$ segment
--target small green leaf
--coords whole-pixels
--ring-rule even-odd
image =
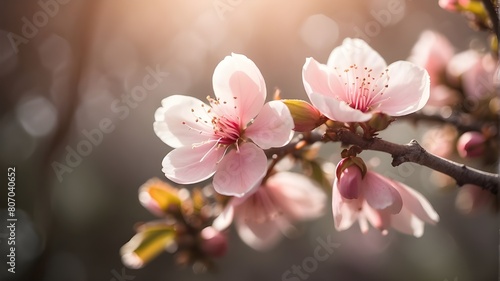
[[[120,249],[120,255],[121,253],[123,263],[130,268],[141,268],[165,249],[170,244],[174,243],[175,233],[173,226],[160,223],[147,223],[138,228],[138,233]]]

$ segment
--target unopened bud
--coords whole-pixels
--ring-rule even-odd
[[[367,171],[367,167],[362,158],[358,157],[346,157],[348,158],[344,158],[338,163],[336,171],[336,175],[338,179],[340,179],[342,172],[346,169],[354,165],[358,167],[360,170],[363,177],[364,177]]]
[[[389,116],[389,115],[379,112],[373,114],[372,118],[368,121],[368,125],[373,129],[376,131],[380,131],[386,129],[394,119]]]
[[[282,100],[288,108],[291,114],[294,121],[295,126],[294,130],[300,132],[305,132],[310,131],[323,124],[327,119],[313,106],[305,101],[301,100],[295,100],[290,99],[286,100]]]
[[[161,216],[165,214],[170,210],[174,208],[178,209],[181,204],[181,200],[178,195],[178,190],[165,182],[155,178],[153,178],[142,185],[139,189],[139,200],[143,206],[151,212],[156,215]]]
[[[201,243],[201,248],[206,255],[213,257],[221,257],[225,255],[228,247],[227,238],[223,233],[210,226],[202,230],[200,235],[202,240]]]
[[[483,155],[485,148],[485,137],[481,133],[472,131],[462,134],[458,140],[457,145],[457,150],[460,156],[466,158],[464,157],[470,158],[479,157]]]

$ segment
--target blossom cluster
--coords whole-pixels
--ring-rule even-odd
[[[266,102],[267,90],[263,76],[253,61],[243,55],[234,53],[226,57],[216,66],[213,76],[213,96],[207,96],[206,101],[183,95],[173,95],[164,99],[155,113],[154,131],[159,138],[173,149],[164,158],[162,164],[166,178],[179,185],[204,184],[204,191],[173,188],[170,184],[157,180],[145,184],[140,191],[141,203],[154,214],[167,219],[157,223],[142,225],[133,239],[121,249],[124,263],[132,267],[140,267],[159,252],[148,248],[162,236],[161,245],[167,245],[175,251],[181,264],[200,262],[209,267],[209,258],[223,255],[227,247],[226,231],[233,222],[239,235],[244,242],[256,250],[266,250],[296,230],[295,223],[320,217],[324,213],[328,194],[331,194],[331,210],[334,228],[339,231],[348,230],[356,221],[365,234],[371,225],[385,235],[392,229],[417,237],[423,236],[425,223],[436,224],[440,218],[430,203],[421,193],[403,183],[385,176],[368,167],[359,155],[364,149],[353,144],[341,152],[341,158],[334,171],[326,171],[316,159],[319,146],[326,142],[337,141],[336,135],[344,131],[357,135],[368,141],[378,139],[378,133],[386,128],[399,117],[422,111],[431,112],[457,104],[459,100],[456,83],[460,83],[471,99],[479,100],[490,95],[487,81],[483,88],[476,86],[478,78],[489,71],[486,55],[468,54],[471,60],[466,68],[454,67],[453,60],[454,51],[445,38],[438,34],[429,31],[423,33],[408,61],[397,61],[387,65],[384,59],[363,40],[348,38],[331,52],[326,65],[308,57],[302,69],[302,80],[309,101],[284,99],[277,93],[272,101]],[[486,132],[463,132],[457,143],[458,153],[464,157],[475,157],[484,153],[488,143]],[[444,149],[435,149],[435,154],[443,153]]]
[[[225,58],[215,69],[213,77],[214,97],[207,97],[207,103],[192,97],[176,95],[165,98],[155,115],[154,129],[159,138],[174,149],[163,159],[163,171],[168,179],[180,184],[196,183],[213,177],[212,185],[219,194],[232,197],[213,225],[220,230],[225,229],[235,217],[238,231],[243,240],[256,249],[263,249],[277,240],[277,233],[284,232],[291,226],[291,221],[318,217],[322,212],[326,196],[312,181],[303,175],[268,168],[268,160],[264,150],[286,146],[293,137],[293,128],[304,119],[322,118],[352,126],[365,123],[373,130],[377,130],[373,123],[379,121],[381,115],[394,116],[406,115],[421,109],[429,99],[430,79],[425,69],[407,61],[400,61],[387,65],[383,58],[361,39],[345,39],[342,45],[333,50],[326,64],[322,64],[311,58],[307,59],[302,71],[304,86],[312,105],[301,106],[297,109],[286,107],[294,102],[276,100],[266,103],[266,84],[258,68],[251,60],[241,54],[233,54]],[[420,236],[423,232],[423,221],[434,224],[439,218],[428,202],[417,192],[402,184],[384,177],[372,171],[362,173],[356,167],[341,167],[343,172],[336,177],[333,186],[333,211],[336,229],[341,230],[348,228],[354,220],[359,219],[362,230],[366,231],[366,221],[385,232],[391,226],[402,232]],[[307,114],[297,117],[297,113],[305,109],[317,114]]]

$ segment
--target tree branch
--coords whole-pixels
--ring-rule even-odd
[[[414,123],[417,123],[421,121],[426,121],[438,123],[443,124],[449,124],[455,126],[459,131],[463,132],[472,131],[476,131],[481,132],[485,126],[492,126],[496,127],[496,125],[492,123],[493,124],[484,123],[480,123],[474,120],[468,115],[462,116],[463,115],[454,114],[450,117],[446,118],[440,115],[430,115],[422,113],[414,113],[412,114],[398,117],[397,120],[407,120]]]
[[[339,141],[345,144],[356,145],[364,149],[385,152],[391,154],[393,159],[392,165],[397,166],[406,162],[413,162],[443,173],[455,179],[458,185],[471,184],[477,185],[495,194],[498,194],[499,180],[499,175],[478,170],[434,155],[429,153],[414,140],[405,145],[395,144],[378,138],[366,139],[357,134],[345,129],[338,129],[340,130],[326,132],[332,141]]]
[[[500,39],[499,17],[499,16],[497,12],[498,7],[499,6],[495,7],[492,0],[482,0],[482,2],[485,8],[486,9],[491,20],[493,25],[493,31],[497,37],[497,39]]]

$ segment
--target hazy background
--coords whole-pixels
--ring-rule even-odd
[[[382,164],[377,170],[414,186],[428,197],[442,218],[437,226],[427,226],[424,236],[419,239],[395,233],[383,237],[374,229],[367,235],[361,235],[358,227],[339,233],[334,230],[330,206],[321,220],[307,225],[302,236],[292,241],[285,240],[269,253],[255,252],[241,242],[232,230],[231,247],[227,256],[219,260],[220,270],[218,274],[194,275],[190,269],[177,269],[170,254],[163,254],[141,270],[123,269],[118,249],[133,236],[133,223],[155,219],[137,201],[137,188],[153,176],[164,178],[160,163],[169,148],[156,137],[152,129],[153,115],[163,98],[176,93],[204,97],[213,94],[211,83],[213,70],[219,61],[232,52],[245,54],[257,64],[266,80],[269,96],[277,86],[285,98],[306,98],[301,79],[301,69],[306,57],[311,56],[324,63],[332,49],[346,37],[362,36],[389,62],[407,58],[421,31],[431,29],[443,32],[460,51],[466,49],[472,39],[475,46],[483,44],[484,35],[471,31],[463,17],[440,10],[436,1],[375,0],[371,1],[240,0],[106,0],[67,0],[53,1],[47,13],[37,1],[15,1],[1,0],[0,5],[0,163],[3,184],[7,167],[16,166],[17,263],[15,275],[8,273],[4,260],[7,254],[5,235],[6,209],[1,210],[0,249],[0,280],[88,281],[113,280],[123,271],[134,280],[281,280],[282,273],[312,254],[319,237],[342,244],[307,280],[498,280],[498,220],[496,215],[485,211],[466,217],[454,207],[456,189],[438,189],[432,182],[428,169],[409,164],[398,169]],[[58,180],[52,166],[55,160],[65,165],[68,150],[75,149],[85,140],[84,131],[95,131],[107,117],[115,129],[103,135],[103,139]],[[147,67],[167,73],[156,88],[148,91],[142,101],[129,105],[123,101],[148,73]],[[384,135],[394,142],[405,143],[414,138],[420,141],[426,126],[418,130],[404,124],[392,126]],[[363,157],[377,156],[384,163],[390,159],[386,154],[364,152]],[[0,208],[6,208],[7,189],[4,183],[1,192]],[[322,156],[327,160],[339,146],[331,144]],[[48,251],[43,259],[36,259],[42,251]],[[51,243],[45,245],[46,235],[52,236]],[[112,105],[126,107],[118,112]]]

